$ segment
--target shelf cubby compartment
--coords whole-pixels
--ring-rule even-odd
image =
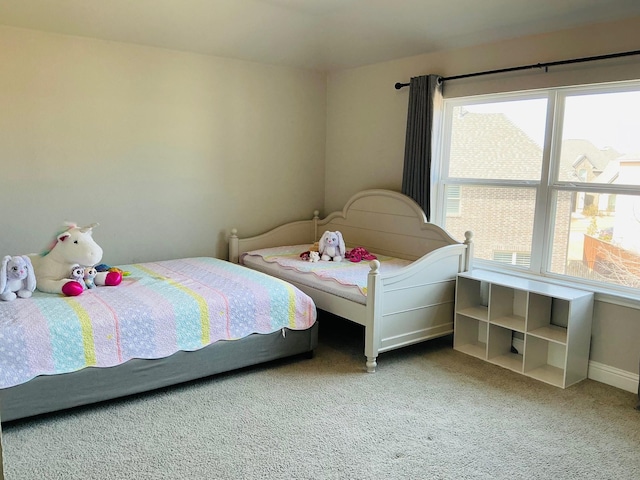
[[[513,330],[521,332],[525,332],[525,321],[527,308],[528,292],[496,284],[490,285],[489,318],[490,323],[498,325]]]
[[[526,375],[549,384],[563,388],[567,386],[565,383],[566,361],[566,345],[551,341],[528,334],[525,339],[525,346],[524,373]]]
[[[475,357],[486,360],[487,356],[487,322],[458,313],[455,317],[454,331],[457,332],[454,336],[454,349]]]
[[[527,325],[527,333],[531,335],[558,343],[567,345],[567,330],[569,314],[569,301],[531,293],[529,300],[529,313]]]
[[[513,334],[514,330],[493,324],[489,324],[487,355],[487,360],[490,362],[519,373],[523,373],[523,355],[512,352]]]
[[[485,282],[462,277],[457,277],[456,300],[456,312],[472,318],[484,321],[488,321],[488,297],[489,285]]]

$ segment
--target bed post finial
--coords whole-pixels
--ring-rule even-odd
[[[379,272],[380,266],[380,262],[377,260],[372,260],[369,262],[370,272],[371,273],[377,275]]]
[[[229,261],[233,263],[238,263],[239,259],[239,241],[237,236],[238,230],[236,228],[232,228],[230,232],[229,243]]]
[[[465,239],[464,243],[467,247],[465,254],[465,260],[464,271],[469,271],[472,269],[473,249],[473,235],[472,231],[466,231],[464,235]]]
[[[317,228],[318,226],[319,214],[320,214],[319,210],[314,210],[313,225],[314,223],[314,241],[315,241],[319,240]]]

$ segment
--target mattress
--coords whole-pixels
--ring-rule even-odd
[[[56,375],[79,371],[88,367],[112,367],[134,359],[155,359],[168,357],[178,352],[196,351],[221,340],[236,340],[255,334],[266,334],[288,330],[306,330],[316,322],[316,310],[311,298],[287,282],[218,259],[203,257],[119,266],[129,273],[118,287],[100,287],[86,291],[77,297],[65,297],[37,292],[30,298],[0,303],[0,389],[14,387],[41,375]]]
[[[85,368],[72,373],[56,375],[41,375],[30,381],[10,388],[0,389],[0,421],[5,422],[94,403],[148,391],[181,383],[298,354],[310,355],[317,346],[318,330],[318,321],[308,329],[279,331],[269,334],[254,334],[237,340],[219,341],[195,351],[179,351],[169,357],[157,359],[132,359],[120,365],[104,368]]]
[[[346,260],[339,262],[330,262],[326,261],[310,262],[302,259],[300,255],[309,250],[309,245],[293,245],[254,250],[243,254],[240,259],[240,263],[251,268],[288,281],[314,288],[324,292],[362,304],[366,304],[367,282],[370,266],[368,261],[354,262]],[[387,256],[375,255],[380,263],[380,273],[391,273],[399,270],[409,265],[410,261]]]

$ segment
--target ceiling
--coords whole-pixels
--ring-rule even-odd
[[[322,70],[343,69],[410,56],[602,22],[640,15],[640,0],[317,0],[1,0],[0,5],[0,24],[18,27],[173,49],[258,62]]]

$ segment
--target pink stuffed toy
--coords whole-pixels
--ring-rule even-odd
[[[376,255],[372,254],[362,247],[356,247],[350,251],[346,252],[346,258],[352,262],[357,263],[363,260],[374,260],[377,258]]]

